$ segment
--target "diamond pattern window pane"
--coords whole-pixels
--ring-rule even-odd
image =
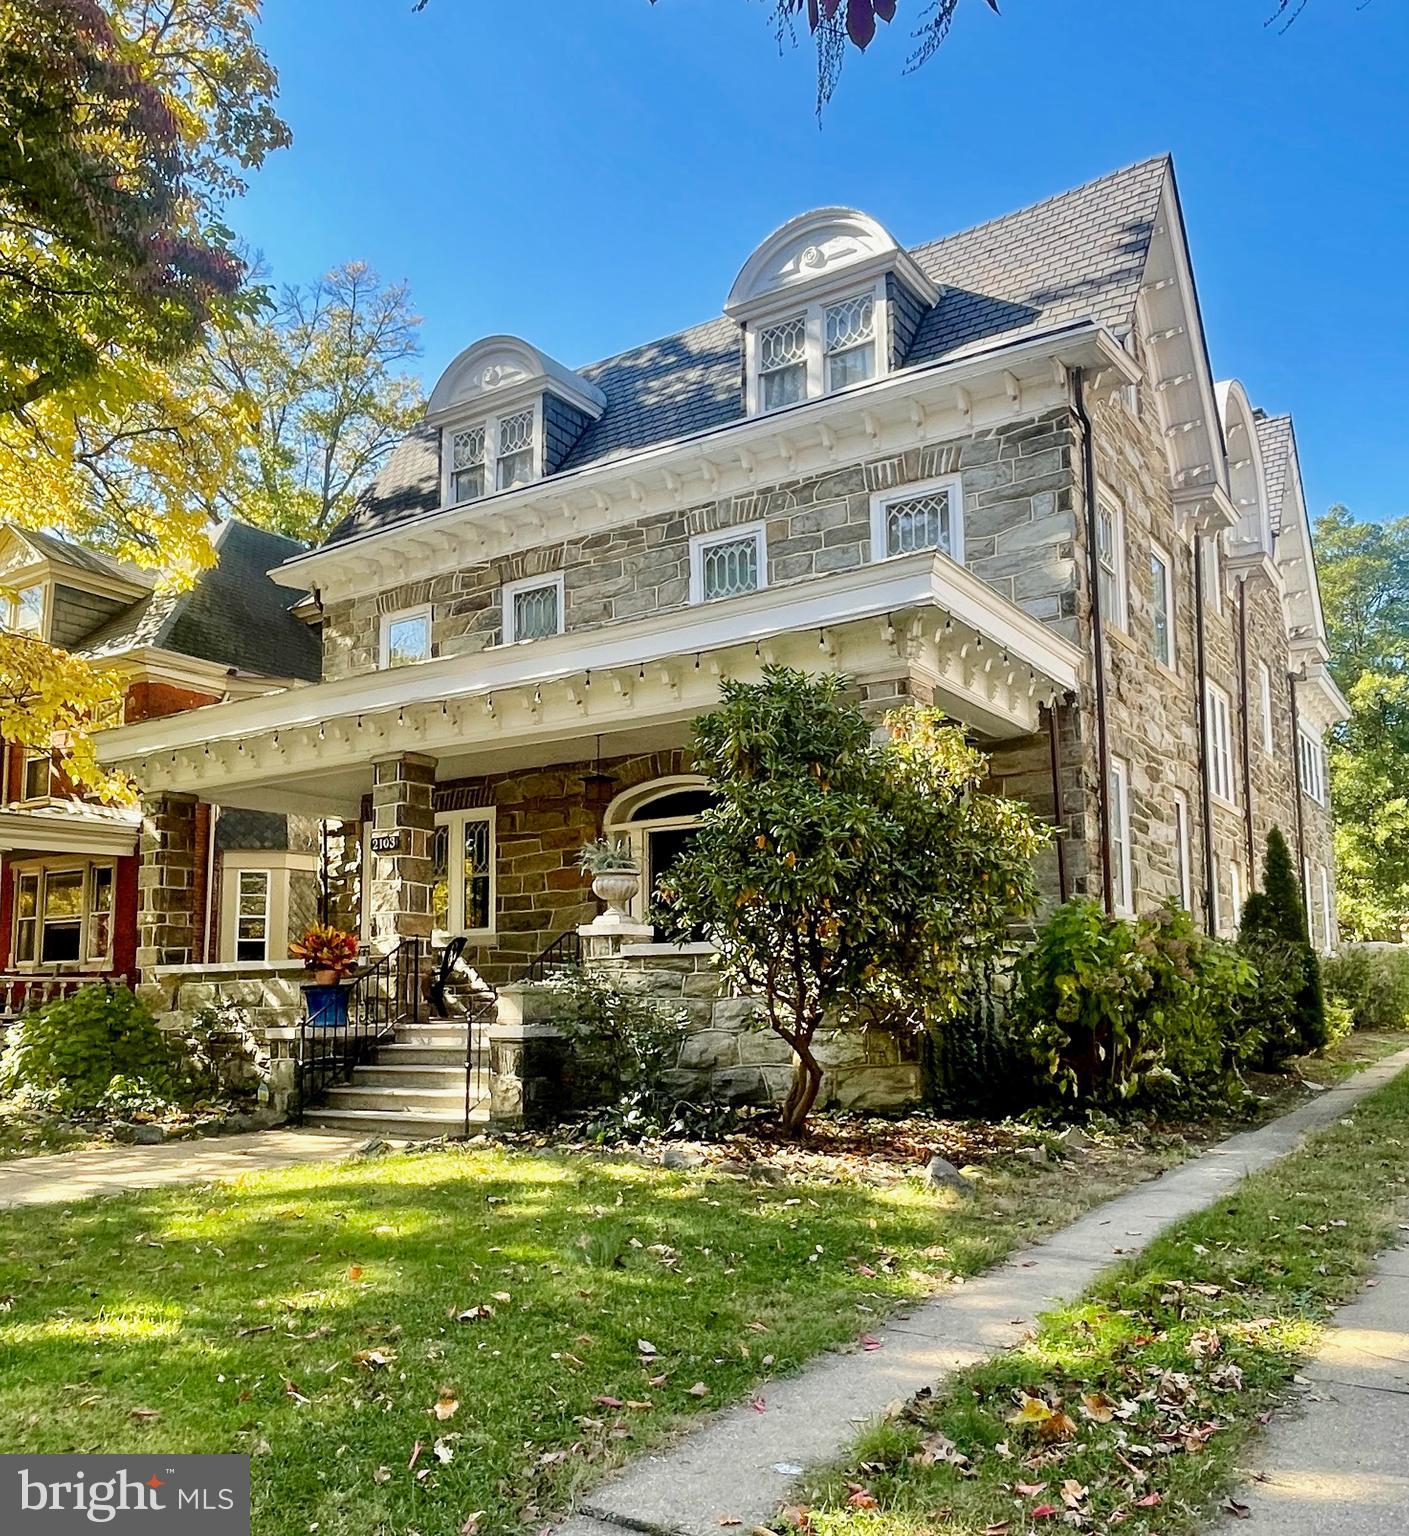
[[[761,373],[806,361],[806,324],[804,316],[799,315],[760,331],[758,342],[758,363]]]
[[[485,430],[482,425],[474,428],[454,433],[451,442],[451,481],[452,499],[455,504],[480,498],[485,492]]]
[[[886,553],[890,556],[907,554],[926,549],[937,549],[952,555],[950,492],[944,490],[887,503],[885,517]]]
[[[518,641],[548,637],[559,633],[558,589],[555,583],[517,592],[513,595],[513,638]]]
[[[826,315],[826,348],[829,353],[845,351],[874,338],[874,297],[870,294],[856,296],[828,308]]]
[[[751,534],[740,538],[718,542],[704,547],[701,553],[701,592],[705,600],[737,595],[757,590],[759,586],[759,551],[757,538]]]
[[[464,927],[468,930],[482,929],[490,927],[490,876],[492,855],[490,827],[487,819],[466,819],[464,830],[463,864],[465,915]]]
[[[533,411],[529,409],[504,418],[499,423],[496,474],[497,488],[501,490],[526,483],[533,477]]]

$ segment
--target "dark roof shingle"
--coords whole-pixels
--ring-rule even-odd
[[[317,681],[321,674],[321,645],[316,633],[289,612],[303,597],[299,591],[275,584],[266,572],[303,551],[294,540],[229,519],[215,535],[216,564],[200,574],[191,588],[178,591],[156,591],[109,621],[76,647],[79,653],[93,659],[109,658],[139,647],[160,648],[243,671],[275,677]]]
[[[922,270],[943,289],[939,302],[923,316],[905,362],[906,367],[970,354],[1087,317],[1118,328],[1130,322],[1169,166],[1168,157],[1159,155],[1024,209],[910,251]],[[568,454],[560,473],[727,425],[744,417],[744,366],[740,328],[728,318],[717,318],[578,370],[606,395],[606,408]],[[434,510],[440,501],[437,431],[421,425],[404,439],[349,515],[331,532],[329,544],[378,530],[409,516]]]

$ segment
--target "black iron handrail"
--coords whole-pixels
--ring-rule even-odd
[[[379,1044],[393,1035],[399,1024],[420,1022],[424,1012],[424,942],[415,936],[401,941],[397,946],[359,971],[346,984],[346,1011],[330,1019],[325,1015],[316,1019],[306,1010],[300,1024],[297,1080],[296,1121],[301,1123],[307,1108],[325,1094],[331,1086],[348,1081],[356,1067],[371,1059]]]
[[[582,938],[575,927],[566,930],[546,946],[526,967],[521,980],[528,982],[542,982],[555,970],[570,967],[580,966],[582,961]]]

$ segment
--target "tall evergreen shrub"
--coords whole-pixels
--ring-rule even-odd
[[[1322,1049],[1329,1039],[1319,959],[1310,941],[1302,890],[1286,840],[1276,825],[1268,833],[1262,889],[1248,897],[1242,916],[1240,942],[1269,982],[1263,1008],[1282,1007],[1289,1011],[1284,1026],[1279,1030],[1274,1019],[1262,1022],[1269,1036],[1269,1053],[1277,1058]]]

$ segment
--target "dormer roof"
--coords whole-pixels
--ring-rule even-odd
[[[465,349],[447,366],[431,393],[426,420],[431,424],[492,409],[497,411],[545,391],[556,394],[594,419],[606,408],[606,398],[598,387],[521,338],[510,335],[495,335],[481,339]]]
[[[934,306],[941,292],[913,258],[877,220],[855,209],[831,206],[799,215],[778,228],[754,251],[737,276],[723,309],[727,317],[742,321],[755,314],[787,304],[795,294],[841,279],[852,280],[894,270],[927,306]]]

